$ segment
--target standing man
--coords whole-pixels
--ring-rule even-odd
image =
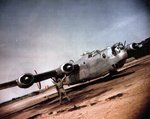
[[[53,78],[53,82],[55,86],[59,96],[59,100],[60,104],[62,104],[63,94],[68,100],[69,102],[70,100],[70,99],[67,95],[65,90],[63,86],[63,83],[66,77],[66,75],[63,75],[65,76],[61,79],[62,78]]]

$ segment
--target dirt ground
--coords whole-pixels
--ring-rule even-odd
[[[150,87],[150,56],[146,56],[137,60],[134,60],[130,62],[125,64],[123,68],[119,70],[119,73],[111,77],[107,77],[93,80],[88,82],[84,84],[73,87],[67,89],[68,94],[71,99],[71,103],[64,99],[62,105],[60,105],[57,94],[52,91],[47,90],[44,93],[29,97],[18,101],[3,105],[0,109],[0,117],[3,119],[35,119],[92,119],[150,119],[150,95],[149,91]]]

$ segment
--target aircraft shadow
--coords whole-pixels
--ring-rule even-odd
[[[82,84],[76,86],[68,89],[67,91],[69,94],[69,92],[81,90],[90,85],[93,85],[99,83],[106,82],[117,79],[118,78],[126,76],[131,74],[135,72],[136,71],[131,71],[133,72],[122,72],[124,73],[120,72],[114,75],[109,75],[103,78],[98,78],[94,80],[91,80]]]

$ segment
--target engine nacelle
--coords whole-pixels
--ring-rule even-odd
[[[127,48],[128,52],[130,50],[137,50],[139,48],[139,44],[137,43],[133,43],[127,46]]]
[[[60,68],[63,73],[69,73],[73,71],[74,69],[74,65],[71,63],[67,63],[62,65],[61,66]]]
[[[22,88],[27,88],[33,85],[34,81],[34,75],[30,73],[27,73],[19,77],[16,81],[19,87]]]
[[[60,75],[64,73],[66,74],[71,73],[74,69],[74,65],[71,63],[66,63],[62,65],[61,64],[60,68],[57,69],[58,76],[59,75]]]
[[[139,50],[141,46],[142,48],[142,44],[137,43],[133,43],[128,45],[127,44],[126,49],[128,54],[128,58],[133,57],[135,57],[136,54]]]

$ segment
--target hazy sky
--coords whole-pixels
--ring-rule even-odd
[[[70,60],[70,59],[77,60],[84,51],[89,51],[97,49],[102,49],[115,43],[120,41],[124,42],[125,40],[129,43],[134,42],[138,42],[150,36],[150,30],[149,32],[150,24],[150,10],[148,7],[148,3],[144,0],[0,0],[0,83],[7,81],[13,80],[19,77],[22,73],[27,72],[31,72],[35,69],[40,73],[56,68],[60,65]],[[28,89],[21,89],[17,87],[11,89],[0,91],[0,102],[29,93],[38,89],[34,86]],[[51,84],[50,80],[43,84],[44,86],[46,83]]]

